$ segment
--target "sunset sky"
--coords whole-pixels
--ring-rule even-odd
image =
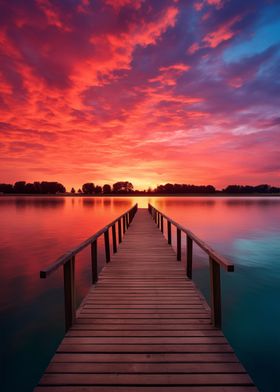
[[[280,0],[264,0],[28,0],[0,0],[0,49],[1,53],[0,72],[0,157],[1,161],[0,182],[48,180],[62,182],[68,189],[72,186],[79,187],[85,182],[100,184],[129,180],[139,189],[168,182],[211,184],[219,188],[234,183],[255,185],[263,182],[280,186]]]

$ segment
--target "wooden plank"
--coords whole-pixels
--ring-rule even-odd
[[[39,387],[35,388],[35,392],[96,392],[186,392],[186,386],[162,386],[158,387],[156,386],[152,387],[148,386],[125,386],[125,390],[122,386],[89,386],[78,386],[59,386],[59,390],[57,386],[47,386]],[[192,386],[188,386],[187,392],[257,392],[257,388],[253,386]]]
[[[100,362],[109,363],[129,362],[156,363],[178,363],[182,362],[203,363],[211,363],[216,362],[220,363],[231,362],[238,362],[236,355],[233,352],[229,353],[56,353],[51,362],[89,362],[102,363]]]
[[[64,340],[62,344],[58,347],[57,352],[62,352],[81,353],[85,352],[102,353],[111,353],[115,352],[122,353],[146,353],[144,352],[153,353],[180,353],[184,352],[197,353],[213,353],[232,352],[232,348],[226,344],[217,344],[213,345],[209,344],[152,344],[138,344],[140,345],[132,344],[69,344]]]
[[[226,340],[223,336],[215,337],[183,337],[179,336],[173,337],[127,337],[116,337],[118,336],[110,337],[109,336],[103,337],[85,337],[87,336],[79,337],[73,337],[68,334],[64,341],[65,344],[103,344],[130,344],[137,345],[141,344],[145,345],[150,344],[209,344],[227,344]]]
[[[223,336],[220,330],[205,330],[201,331],[193,330],[147,330],[125,330],[123,329],[115,331],[109,330],[82,330],[72,329],[67,333],[66,337],[98,337],[96,336],[103,337],[191,337],[189,336],[196,337]]]
[[[161,374],[170,373],[245,373],[243,366],[239,363],[171,363],[113,363],[109,368],[107,363],[74,363],[62,362],[58,363],[52,362],[46,370],[46,373],[104,373],[108,374],[113,373],[123,374],[134,373],[157,373]]]
[[[250,378],[247,374],[210,374],[212,373],[206,374],[83,374],[77,373],[73,374],[51,374],[45,373],[42,378],[40,384],[45,385],[53,384],[60,385],[128,385],[161,385],[165,386],[170,385],[186,385],[184,386],[193,385],[230,385],[235,384],[252,385],[252,382]]]

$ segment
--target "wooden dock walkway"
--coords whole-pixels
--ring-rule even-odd
[[[220,330],[214,327],[211,322],[211,313],[208,306],[191,280],[187,278],[182,264],[177,261],[176,254],[154,222],[146,209],[139,209],[116,253],[112,257],[99,276],[97,284],[92,287],[78,312],[76,321],[66,334],[35,390],[37,392],[134,392],[176,392],[180,391],[201,392],[252,392],[258,391]]]

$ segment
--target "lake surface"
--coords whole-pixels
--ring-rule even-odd
[[[64,333],[63,292],[63,279],[61,269],[45,280],[40,280],[39,271],[69,249],[78,244],[132,206],[136,202],[143,208],[150,202],[175,220],[187,227],[222,254],[234,262],[236,269],[234,273],[222,273],[223,317],[223,331],[260,390],[264,392],[280,392],[279,371],[280,367],[280,198],[237,197],[233,198],[205,197],[105,197],[62,197],[2,196],[0,200],[0,367],[1,391],[32,391],[52,356]],[[195,247],[194,252],[194,280],[205,296],[209,297],[209,282],[208,259]],[[90,284],[90,267],[89,254],[87,249],[77,258],[76,267],[78,302],[85,295]],[[104,264],[104,244],[99,241],[100,269]],[[175,244],[175,230],[173,237]]]

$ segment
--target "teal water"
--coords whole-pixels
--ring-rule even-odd
[[[194,232],[222,254],[235,263],[235,273],[222,273],[223,317],[223,330],[236,352],[260,390],[264,392],[280,392],[279,372],[280,368],[280,340],[279,336],[280,314],[280,198],[228,198],[206,197],[110,198],[0,197],[0,379],[1,391],[32,391],[52,356],[63,335],[64,327],[62,271],[58,271],[47,280],[39,280],[39,271],[67,250],[89,236],[130,207],[137,201],[140,207],[146,207],[148,201]],[[195,247],[194,258],[194,280],[205,296],[209,296],[208,259]],[[77,259],[78,303],[90,285],[89,251],[85,250]],[[100,269],[104,263],[104,245],[101,240],[99,244]]]

